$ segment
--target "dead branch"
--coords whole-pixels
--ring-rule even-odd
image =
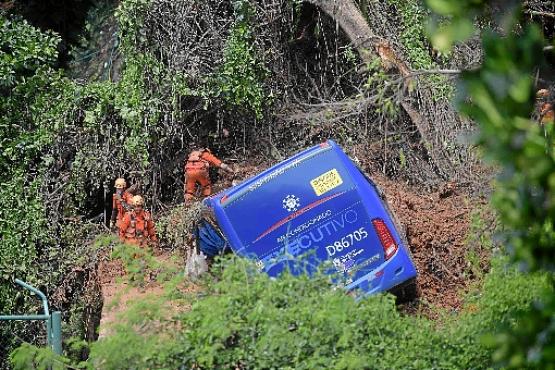
[[[539,16],[546,17],[555,18],[555,13],[542,11],[530,10],[524,10],[524,13],[533,16]]]
[[[309,2],[317,6],[334,19],[347,36],[363,61],[369,64],[376,55],[381,59],[384,68],[391,73],[396,72],[402,76],[408,83],[412,83],[414,76],[434,73],[431,71],[427,72],[423,71],[419,72],[412,71],[398,51],[394,50],[391,43],[374,33],[354,2],[350,0],[337,0],[333,1],[321,0],[309,0]],[[461,120],[448,102],[438,102],[433,98],[433,94],[429,87],[418,85],[416,95],[404,94],[400,97],[400,105],[410,118],[413,124],[417,127],[424,142],[425,149],[433,160],[441,164],[439,175],[445,177],[447,173],[452,173],[454,164],[449,154],[443,151],[444,135],[450,133],[444,133],[439,137],[435,137],[435,126],[438,112],[444,112],[448,117],[456,122]],[[461,72],[453,70],[446,70],[444,74],[456,74]],[[440,70],[434,72],[439,73]]]

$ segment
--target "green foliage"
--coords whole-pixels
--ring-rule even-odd
[[[51,120],[46,119],[37,125],[37,118],[42,118],[46,109],[50,109],[51,101],[59,97],[60,83],[60,76],[50,67],[56,62],[59,37],[49,33],[43,33],[31,26],[25,21],[14,19],[10,19],[0,15],[0,97],[0,110],[2,114],[0,118],[0,177],[10,178],[12,169],[24,168],[28,161],[34,158],[44,146],[50,142],[51,125],[56,124]]]
[[[140,11],[150,3],[145,1],[123,1],[119,11],[123,37],[122,48],[130,56],[118,83],[105,82],[80,85],[69,80],[51,67],[56,62],[59,37],[49,33],[42,33],[25,22],[0,17],[0,71],[2,71],[0,109],[3,113],[0,117],[0,180],[7,191],[0,193],[0,200],[7,215],[1,222],[3,237],[1,241],[0,258],[8,264],[19,258],[11,252],[19,247],[21,256],[34,256],[39,239],[43,248],[43,255],[49,256],[60,248],[56,241],[43,237],[54,229],[60,235],[81,227],[74,225],[67,227],[59,222],[62,217],[75,217],[85,213],[90,201],[91,189],[101,189],[103,180],[131,170],[145,171],[150,161],[149,145],[157,139],[155,126],[158,122],[164,103],[162,97],[147,84],[144,73],[150,71],[149,80],[164,89],[169,85],[182,92],[182,79],[164,72],[159,62],[135,49],[140,41]],[[45,209],[38,189],[63,189],[60,209]],[[64,245],[68,250],[74,250],[79,241],[62,238],[72,246]],[[53,226],[45,222],[46,212],[56,220]],[[15,265],[9,265],[10,272],[3,268],[3,275],[11,276]],[[28,258],[21,258],[21,266],[27,265]]]
[[[221,96],[230,104],[248,109],[254,112],[259,120],[262,116],[262,108],[266,100],[266,96],[262,84],[262,80],[268,72],[264,66],[257,58],[251,23],[253,9],[248,0],[238,0],[234,2],[235,20],[226,43],[224,54],[224,61],[216,76],[216,96]]]
[[[430,47],[429,42],[426,36],[426,20],[430,15],[430,11],[423,6],[422,1],[418,0],[398,1],[400,0],[386,0],[391,4],[395,6],[400,17],[400,38],[403,46],[403,50],[406,55],[406,59],[410,67],[415,70],[420,70],[434,69],[439,66],[433,59],[430,53]],[[447,81],[445,76],[437,75],[431,75],[424,78],[431,83],[434,88],[434,98],[449,97],[453,95],[453,88]]]
[[[59,118],[63,113],[66,106],[60,98],[65,97],[67,92],[66,87],[59,74],[49,69],[41,69],[34,75],[27,78],[12,88],[9,96],[0,100],[0,110],[6,113],[0,117],[0,164],[1,176],[9,177],[12,170],[23,168],[36,159],[42,149],[52,142],[53,135],[60,123]],[[52,105],[52,100],[60,99],[60,105]]]
[[[159,265],[150,251],[145,248],[142,248],[138,246],[126,244],[119,244],[114,248],[111,258],[119,259],[123,261],[129,280],[133,285],[143,285],[145,276],[146,278],[149,270],[155,270]]]
[[[498,210],[503,224],[513,233],[510,237],[510,250],[515,260],[524,263],[526,268],[531,270],[542,269],[554,270],[555,252],[555,233],[552,228],[555,212],[555,205],[550,201],[555,190],[555,178],[552,173],[555,168],[555,159],[552,152],[553,142],[548,142],[538,124],[529,120],[534,105],[533,76],[538,61],[542,59],[543,42],[538,28],[530,25],[522,34],[506,36],[501,44],[499,36],[491,35],[484,36],[484,50],[486,58],[481,69],[474,72],[467,72],[464,77],[465,91],[473,97],[473,103],[461,103],[461,110],[481,123],[480,144],[487,149],[486,156],[502,165],[504,170],[504,176],[498,182],[493,202]]]
[[[456,350],[447,354],[451,360],[460,364],[457,368],[486,368],[495,365],[492,355],[496,350],[487,339],[494,333],[498,333],[507,328],[516,328],[523,323],[521,316],[527,309],[531,303],[541,297],[544,292],[549,291],[553,294],[548,275],[535,273],[529,275],[523,274],[515,268],[507,266],[507,258],[493,257],[491,270],[485,277],[483,286],[470,293],[463,314],[448,325],[446,335],[451,336],[456,344]]]
[[[145,43],[146,39],[142,25],[144,21],[144,14],[153,1],[150,0],[124,0],[126,1],[121,1],[115,13],[121,32],[121,46],[124,53],[130,56],[140,50],[141,46]]]
[[[78,263],[83,263],[83,253],[75,253],[83,246],[85,239],[77,240],[66,235],[86,228],[59,224],[59,217],[53,220],[48,217],[50,210],[44,203],[43,193],[48,187],[48,169],[62,160],[45,153],[52,146],[65,126],[66,120],[76,99],[74,84],[63,77],[62,73],[52,68],[57,59],[57,49],[59,37],[49,33],[43,33],[19,19],[10,19],[0,16],[0,69],[2,73],[0,88],[0,195],[0,306],[1,314],[36,312],[37,299],[15,288],[13,279],[18,278],[48,291],[63,279],[68,265],[73,267]],[[8,344],[4,339],[9,331],[15,328],[15,322],[4,325],[1,335],[4,344]],[[18,328],[19,335],[24,337],[28,334],[21,324]],[[4,360],[10,348],[0,352],[0,362]],[[54,184],[58,191],[62,188],[60,184]]]
[[[486,157],[496,162],[502,170],[492,199],[505,229],[505,242],[513,261],[526,271],[549,271],[551,289],[545,291],[541,300],[522,314],[518,326],[509,328],[505,333],[488,336],[488,341],[498,348],[494,358],[500,366],[515,368],[531,367],[538,368],[553,368],[555,348],[555,302],[553,295],[555,264],[555,232],[553,226],[555,219],[555,156],[553,152],[553,125],[541,128],[539,124],[530,120],[534,105],[534,75],[544,59],[543,52],[544,40],[538,27],[534,24],[516,25],[520,11],[507,11],[501,20],[505,30],[519,29],[502,36],[489,31],[483,38],[484,60],[480,69],[464,73],[459,106],[464,113],[477,121],[480,127],[479,142],[484,149]],[[461,22],[471,22],[470,18],[483,8],[485,1],[463,1],[435,0],[427,2],[435,11],[444,16],[449,15],[454,20],[444,29],[439,31],[436,38],[449,40],[443,45],[449,47],[453,41],[466,38],[468,34],[465,29],[459,30],[456,25]]]
[[[471,222],[469,231],[465,241],[467,248],[466,259],[468,268],[466,273],[479,277],[481,281],[484,274],[487,269],[483,260],[483,255],[491,253],[494,251],[493,234],[496,230],[492,230],[492,225],[486,223],[486,219],[493,219],[493,211],[488,207],[479,207],[471,213]]]
[[[552,227],[555,217],[555,204],[551,201],[555,192],[555,159],[552,149],[554,144],[551,138],[552,125],[546,129],[550,133],[544,136],[538,125],[528,119],[533,108],[533,73],[542,55],[543,40],[537,28],[528,26],[522,35],[506,37],[501,44],[498,36],[489,35],[483,40],[486,57],[483,68],[479,71],[466,74],[465,81],[468,91],[474,98],[475,105],[465,104],[463,110],[481,123],[481,144],[488,149],[489,156],[503,166],[504,174],[498,182],[493,202],[499,212],[501,220],[510,232],[507,239],[510,255],[526,270],[544,269],[555,272],[555,232]],[[542,367],[553,362],[555,347],[555,329],[547,323],[555,319],[555,302],[550,291],[539,306],[534,307],[522,319],[523,325],[510,334],[502,335],[496,339],[500,347],[496,358],[502,360],[503,365],[518,368],[525,364]]]
[[[429,7],[438,15],[445,18],[443,19],[436,17],[428,24],[428,31],[431,41],[435,48],[443,52],[448,52],[456,42],[466,41],[475,31],[472,17],[473,18],[486,2],[485,0],[471,0],[467,1],[449,0],[425,0]],[[449,21],[444,21],[446,17]]]
[[[402,1],[392,0],[388,0],[389,3],[395,5],[401,18],[401,24],[400,37],[408,60],[413,69],[429,69],[435,65],[429,52],[428,41],[425,36],[423,24],[429,15],[429,11],[417,0]]]
[[[13,283],[14,277],[33,282],[36,278],[32,267],[40,247],[52,242],[52,238],[49,232],[45,211],[39,191],[40,181],[29,175],[26,171],[43,147],[50,142],[53,121],[43,120],[39,126],[34,119],[42,116],[59,87],[59,75],[49,67],[56,61],[59,38],[51,34],[44,34],[24,21],[0,17],[0,112],[0,198],[0,235],[0,313],[8,312],[14,308],[15,289]]]
[[[544,298],[541,303],[537,302],[525,312],[520,315],[518,319],[519,325],[512,328],[511,331],[495,335],[489,335],[484,338],[485,343],[496,349],[493,359],[502,366],[508,368],[520,369],[528,367],[547,369],[553,369],[555,365],[555,353],[552,348],[555,341],[555,331],[553,328],[553,320],[555,304],[554,292],[551,288],[543,293]]]
[[[26,370],[30,369],[39,370],[60,370],[67,369],[68,360],[52,352],[52,350],[48,348],[38,348],[29,344],[25,343],[15,350],[10,356],[14,370]]]
[[[19,172],[12,180],[0,183],[0,200],[3,204],[0,208],[0,248],[0,303],[0,312],[10,312],[13,308],[15,291],[13,283],[14,276],[22,279],[26,276],[33,277],[33,266],[36,256],[38,247],[52,241],[48,233],[47,222],[41,200],[37,192],[37,183],[25,184],[23,177]]]
[[[397,311],[390,295],[377,295],[357,302],[340,290],[332,290],[326,276],[316,278],[283,276],[278,279],[271,279],[263,275],[251,274],[249,266],[239,263],[226,267],[219,281],[209,288],[208,296],[193,305],[192,311],[183,317],[186,330],[178,357],[185,360],[185,367],[197,366],[204,368],[243,366],[258,368],[294,368],[298,369],[329,368],[363,368],[369,364],[374,368],[468,368],[485,367],[492,351],[477,340],[482,333],[488,332],[507,322],[533,299],[545,285],[545,278],[533,277],[532,282],[513,270],[506,271],[501,260],[487,279],[476,309],[459,317],[447,317],[440,329],[427,319],[400,315]]]
[[[37,71],[48,65],[53,65],[57,60],[57,48],[60,38],[52,33],[44,33],[28,24],[25,20],[13,20],[5,17],[0,14],[0,89],[11,88],[20,83],[25,82],[25,79],[37,73]]]
[[[378,295],[357,301],[339,289],[333,289],[328,276],[322,275],[311,278],[285,275],[276,280],[256,272],[256,267],[244,260],[234,257],[222,261],[213,267],[214,277],[207,277],[202,291],[195,294],[179,293],[191,290],[187,286],[175,289],[177,280],[182,285],[182,275],[174,272],[164,295],[146,298],[132,305],[110,330],[110,336],[91,344],[89,361],[75,365],[84,368],[122,369],[143,368],[170,369],[181,368],[281,368],[312,369],[316,368],[345,369],[371,368],[380,369],[400,368],[405,369],[440,368],[444,369],[485,368],[491,365],[492,347],[479,339],[483,334],[493,332],[504,325],[514,326],[519,313],[549,285],[545,276],[537,274],[526,276],[511,268],[507,268],[505,259],[496,258],[483,286],[471,293],[461,315],[445,315],[438,324],[424,317],[406,316],[399,313],[391,295]],[[185,312],[173,311],[168,308],[192,303],[190,310]]]
[[[374,91],[376,95],[376,106],[375,110],[377,114],[383,115],[389,118],[393,118],[397,116],[399,109],[396,99],[395,92],[390,88],[388,88],[388,81],[389,77],[383,68],[381,60],[379,57],[375,57],[370,64],[367,65],[368,73],[368,77],[364,87],[369,91]]]

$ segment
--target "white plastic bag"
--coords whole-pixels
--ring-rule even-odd
[[[195,247],[188,252],[187,259],[185,266],[185,276],[191,280],[197,280],[200,276],[208,271],[208,265],[206,259],[207,258],[202,252],[198,253],[196,252]]]

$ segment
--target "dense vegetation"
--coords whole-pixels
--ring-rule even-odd
[[[313,369],[401,368],[406,369],[438,368],[447,369],[487,367],[491,365],[492,342],[482,339],[483,335],[515,327],[514,316],[526,309],[532,300],[548,287],[546,276],[535,274],[525,276],[514,269],[506,269],[506,259],[497,257],[480,291],[469,296],[465,310],[458,314],[443,312],[439,320],[403,315],[396,309],[393,295],[383,295],[357,301],[339,290],[334,290],[325,276],[311,279],[288,276],[278,279],[255,273],[255,268],[240,260],[225,260],[214,268],[215,276],[204,282],[200,293],[182,294],[178,276],[167,281],[165,296],[153,296],[132,306],[112,329],[110,336],[90,345],[90,356],[88,362],[76,363],[49,354],[43,350],[23,347],[15,353],[16,369],[27,369],[38,363],[62,369],[64,365],[94,369],[149,368],[165,369],[186,368],[280,368]],[[184,313],[175,313],[168,302],[192,302],[191,311]]]
[[[513,4],[499,20],[500,26],[514,31],[507,35],[488,33],[483,36],[484,62],[479,69],[463,74],[461,88],[472,101],[464,100],[458,101],[462,111],[477,121],[480,128],[479,143],[484,149],[487,157],[500,165],[502,169],[501,175],[496,184],[492,202],[496,208],[504,228],[504,243],[513,261],[525,273],[546,271],[551,289],[544,292],[540,301],[531,306],[519,319],[519,325],[507,332],[494,337],[497,348],[494,356],[502,366],[514,367],[554,368],[555,341],[553,323],[555,316],[555,302],[553,298],[555,249],[553,226],[555,211],[553,202],[555,159],[553,151],[553,125],[541,127],[529,118],[533,114],[536,87],[533,75],[545,62],[544,49],[546,42],[537,24],[520,24],[519,19],[523,11],[518,4]],[[453,22],[438,32],[448,43],[468,37],[472,31],[467,30],[473,16],[483,10],[484,2],[458,1],[429,1],[431,7],[442,16],[451,16]]]
[[[493,366],[549,368],[553,364],[555,301],[553,297],[555,161],[552,126],[541,128],[530,120],[534,107],[534,75],[544,58],[545,37],[536,24],[520,20],[522,9],[515,7],[490,31],[484,31],[482,65],[462,74],[458,104],[462,112],[480,125],[479,143],[486,157],[494,160],[502,173],[495,185],[493,201],[502,224],[503,242],[513,267],[498,249],[489,272],[467,299],[464,313],[443,313],[438,321],[400,314],[389,294],[358,301],[330,288],[327,280],[286,277],[275,281],[256,274],[243,261],[225,260],[212,279],[201,284],[199,295],[184,295],[175,287],[184,284],[176,273],[167,283],[167,296],[134,306],[109,338],[87,345],[94,339],[83,325],[84,307],[98,305],[90,294],[99,250],[91,242],[103,227],[96,221],[104,208],[110,180],[123,174],[140,183],[153,209],[180,200],[181,159],[189,139],[239,152],[268,133],[268,154],[278,158],[307,143],[319,141],[327,131],[349,144],[363,139],[384,149],[378,156],[386,172],[416,182],[457,177],[475,157],[452,139],[458,130],[468,128],[457,120],[449,127],[450,111],[442,112],[437,128],[447,131],[439,135],[413,116],[398,94],[404,93],[421,103],[420,108],[444,108],[454,88],[445,77],[436,76],[413,80],[384,66],[383,60],[362,61],[332,20],[314,11],[321,1],[289,2],[264,9],[253,0],[191,2],[124,0],[99,28],[118,29],[120,68],[84,83],[67,77],[58,64],[59,35],[40,31],[10,11],[0,10],[0,279],[0,313],[33,311],[37,303],[18,294],[12,283],[15,276],[42,288],[48,295],[60,298],[52,304],[64,312],[67,357],[57,357],[46,351],[24,345],[13,354],[14,367],[24,369],[43,366],[97,368],[287,368],[482,368]],[[444,67],[471,67],[453,44],[475,34],[475,16],[489,26],[488,9],[484,1],[428,0],[429,10],[416,1],[358,2],[373,31],[390,8],[401,26],[397,35],[410,69],[434,69]],[[432,55],[420,21],[431,16],[436,13],[432,42],[441,55]],[[163,309],[168,300],[193,303],[189,313],[172,313]],[[186,28],[202,17],[220,34]],[[37,327],[19,327],[22,339],[36,343]],[[1,326],[0,340],[12,340],[13,327]],[[160,14],[166,15],[171,38],[160,24]],[[224,126],[235,132],[229,140],[221,135]],[[284,9],[288,17],[270,22]],[[111,2],[104,2],[105,14],[112,13]],[[75,267],[87,272],[75,280]],[[293,118],[271,118],[274,111]],[[181,38],[183,30],[196,37]],[[110,66],[117,59],[109,52]],[[389,28],[381,36],[393,37]],[[191,53],[179,52],[187,44]],[[368,128],[368,115],[375,124]],[[499,35],[498,28],[511,31]]]

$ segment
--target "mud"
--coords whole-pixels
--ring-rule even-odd
[[[417,306],[425,313],[433,316],[435,307],[458,311],[462,306],[465,293],[471,285],[478,281],[488,269],[490,249],[476,242],[470,235],[475,232],[481,232],[480,227],[473,219],[488,204],[485,198],[468,194],[468,190],[455,183],[446,183],[431,192],[390,180],[381,175],[373,174],[372,178],[385,194],[391,208],[397,217],[401,227],[404,231],[419,274],[417,280],[420,291],[420,299]],[[478,215],[486,219],[482,222],[492,222],[491,216],[484,211]]]

